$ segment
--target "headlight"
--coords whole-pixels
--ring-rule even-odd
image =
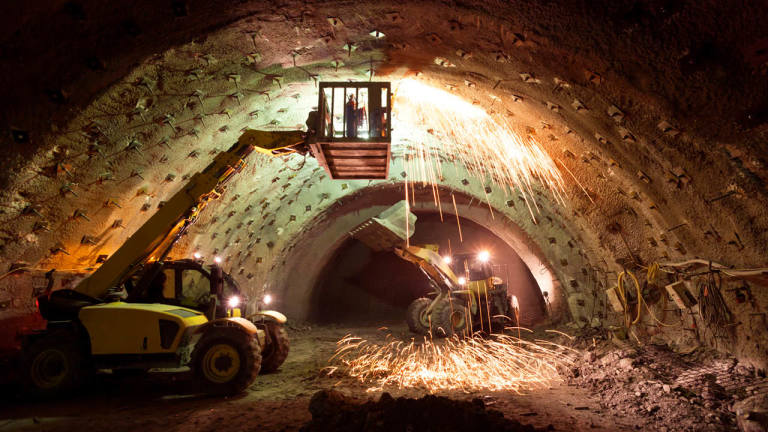
[[[482,251],[478,253],[477,258],[479,261],[484,263],[489,261],[490,257],[490,255],[488,251]]]
[[[193,256],[196,260],[200,260],[202,257],[202,255],[200,253],[196,252],[193,255]]]
[[[444,256],[442,259],[445,264],[451,264],[452,260],[453,259],[449,256]]]
[[[270,294],[266,294],[263,299],[263,303],[266,305],[269,305],[272,301],[272,297]]]
[[[458,279],[458,283],[461,285],[465,285],[466,283],[466,278],[464,277],[459,277]]]
[[[240,303],[240,298],[237,296],[233,296],[228,299],[227,304],[230,309],[233,309],[238,307]]]

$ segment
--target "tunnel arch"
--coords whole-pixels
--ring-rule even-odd
[[[357,240],[347,237],[331,255],[319,273],[307,301],[309,309],[306,315],[308,320],[321,323],[366,322],[380,322],[403,321],[407,306],[418,297],[426,297],[431,291],[428,279],[412,263],[402,260],[389,251],[374,252]],[[460,242],[455,214],[445,214],[442,219],[438,211],[421,209],[417,214],[415,233],[411,239],[411,244],[438,244],[441,255],[450,255],[446,238],[451,238],[453,253],[471,253],[482,249],[490,251],[495,265],[499,266],[496,275],[506,281],[508,294],[515,297],[519,305],[521,325],[531,327],[549,322],[549,305],[529,268],[509,244],[482,225],[472,222],[469,218],[460,217],[465,243]],[[286,299],[302,303],[301,299]]]
[[[308,315],[308,305],[305,299],[309,298],[322,271],[349,238],[348,232],[360,223],[374,216],[403,198],[403,184],[390,184],[365,188],[337,201],[343,203],[317,216],[315,221],[308,225],[313,227],[293,239],[292,245],[287,247],[286,261],[270,269],[270,275],[285,275],[277,278],[269,277],[270,282],[265,289],[280,293],[277,297],[285,299],[280,306],[299,319]],[[547,290],[550,294],[550,315],[554,321],[571,317],[567,304],[568,293],[562,291],[562,285],[558,279],[563,273],[557,274],[549,262],[549,256],[521,229],[514,230],[514,222],[500,210],[496,210],[496,216],[491,217],[487,204],[482,203],[479,197],[446,187],[441,187],[442,197],[449,197],[452,191],[455,195],[460,216],[483,226],[513,249],[531,271],[542,291]],[[439,212],[438,208],[433,204],[431,191],[424,189],[413,207],[413,211]],[[455,212],[442,209],[446,218],[455,217]],[[301,267],[301,272],[291,271]]]
[[[380,73],[385,75],[401,69],[400,63],[410,62],[412,70],[427,69],[438,78],[437,83],[469,81],[464,87],[451,84],[461,96],[473,99],[477,93],[470,89],[492,87],[504,92],[504,99],[514,102],[508,109],[510,113],[531,121],[527,126],[540,135],[552,134],[562,142],[568,141],[568,135],[575,135],[575,143],[568,142],[568,146],[575,146],[566,152],[556,144],[542,143],[556,154],[563,151],[566,163],[573,156],[601,166],[597,169],[590,169],[575,163],[570,168],[583,179],[596,176],[610,177],[621,171],[626,179],[634,179],[632,187],[621,186],[618,190],[612,190],[610,182],[604,185],[598,180],[589,193],[605,196],[605,201],[623,202],[628,210],[622,213],[620,206],[607,212],[596,212],[621,217],[631,215],[624,222],[628,230],[637,231],[637,235],[630,236],[630,244],[637,249],[643,249],[643,238],[653,237],[658,243],[659,231],[689,220],[689,226],[705,226],[692,222],[694,213],[700,213],[708,209],[699,203],[702,191],[711,196],[715,196],[723,190],[692,191],[682,188],[686,200],[690,200],[692,207],[683,213],[673,210],[668,202],[668,195],[680,193],[663,182],[671,170],[673,174],[672,182],[680,189],[680,182],[688,184],[693,169],[686,170],[684,164],[667,163],[665,159],[681,162],[673,153],[678,151],[676,145],[668,146],[670,139],[679,135],[681,140],[688,142],[698,149],[705,143],[693,134],[687,133],[680,134],[680,128],[668,120],[672,117],[668,112],[670,108],[662,96],[649,93],[646,88],[638,88],[638,83],[655,88],[640,72],[647,73],[646,69],[628,73],[629,77],[622,76],[619,70],[600,74],[601,58],[611,58],[617,55],[607,44],[598,44],[603,54],[589,56],[578,49],[580,40],[541,26],[538,21],[545,16],[550,20],[562,16],[565,11],[554,5],[515,8],[516,4],[483,4],[468,2],[443,10],[436,20],[441,23],[436,38],[430,38],[428,33],[425,41],[418,37],[426,35],[421,33],[400,35],[402,39],[413,39],[408,42],[396,41],[390,45],[371,39],[362,29],[365,25],[351,25],[349,19],[337,29],[330,25],[326,16],[342,16],[348,13],[346,5],[331,3],[323,7],[315,5],[304,7],[299,13],[280,16],[275,12],[280,6],[264,9],[261,2],[244,2],[236,9],[214,10],[212,4],[189,4],[190,11],[198,10],[207,14],[207,19],[175,17],[171,20],[172,25],[160,26],[149,22],[130,26],[142,30],[133,37],[146,38],[161,34],[166,37],[154,38],[167,45],[155,45],[153,49],[171,48],[166,54],[149,58],[146,62],[128,73],[127,77],[119,84],[122,94],[131,101],[152,95],[164,85],[171,85],[173,80],[170,75],[161,75],[162,81],[145,76],[146,68],[162,69],[162,63],[167,63],[169,73],[176,72],[183,77],[183,82],[194,83],[198,79],[189,75],[205,66],[212,66],[230,83],[235,80],[229,76],[238,74],[233,71],[244,66],[253,67],[256,57],[261,59],[260,64],[273,64],[278,72],[285,68],[285,82],[296,78],[296,74],[303,75],[303,80],[310,80],[312,74],[290,66],[287,61],[292,56],[272,50],[249,58],[250,45],[258,52],[259,44],[250,36],[272,32],[276,35],[284,35],[290,26],[298,24],[310,30],[327,26],[331,31],[331,38],[321,37],[313,42],[308,49],[300,49],[300,65],[320,66],[326,70],[330,69],[323,63],[338,55],[342,37],[357,40],[361,51],[367,52],[368,59],[380,63]],[[73,22],[69,12],[52,8],[52,14],[59,24],[58,30],[63,31],[83,20],[103,18],[103,22],[122,21],[138,24],[136,16],[125,21],[125,14],[117,7],[114,11],[90,10],[92,4],[87,2],[82,5],[82,10],[89,10],[94,15],[78,16]],[[370,26],[378,26],[382,29],[399,28],[398,23],[386,23],[384,18],[392,18],[398,22],[408,22],[409,17],[418,16],[419,3],[411,6],[401,5],[398,10],[385,10],[388,6],[373,9]],[[71,98],[72,103],[84,105],[93,99],[89,96],[105,88],[105,77],[115,78],[120,69],[106,68],[103,74],[98,69],[88,73],[89,84],[78,87],[78,93]],[[93,117],[87,121],[76,121],[64,130],[77,131],[82,127],[91,131],[101,129],[107,138],[123,126],[114,124],[109,115],[103,115],[105,107],[117,105],[108,96],[92,101],[103,106],[96,110],[102,112],[96,119],[107,119],[109,124],[93,124]],[[672,258],[681,250],[693,248],[700,242],[702,234],[693,229],[685,227],[672,233],[676,238],[669,241],[670,248],[660,252]],[[467,52],[463,57],[450,51],[460,32],[471,26],[478,35],[483,54]],[[597,31],[592,38],[610,40],[612,30],[593,25],[598,18],[586,10],[571,18],[573,25]],[[725,35],[734,39],[733,31],[748,35],[753,26],[755,17],[746,14],[737,17],[729,16],[733,21],[720,23]],[[12,121],[19,130],[35,130],[37,135],[33,147],[17,145],[26,148],[66,148],[71,138],[62,139],[62,143],[55,143],[40,135],[31,125],[22,125]],[[173,138],[189,143],[200,132],[192,133],[196,129],[204,129],[199,119],[193,121],[178,119],[186,124],[182,129],[185,133]],[[618,106],[623,97],[633,106],[659,107],[653,114],[630,116]],[[180,53],[191,48],[193,52],[208,49],[210,55],[193,55],[195,68],[174,68],[185,62]],[[482,81],[490,76],[479,71],[486,69],[497,74],[501,71],[502,75],[520,75],[520,83],[514,84],[514,80]],[[645,172],[629,160],[627,150],[636,152],[642,160],[655,167],[654,173]],[[240,106],[240,98],[233,98],[230,93],[224,92],[218,95],[218,106]],[[593,215],[585,215],[585,225],[597,231],[603,231],[608,222],[592,220],[598,218]],[[603,239],[609,252],[622,253],[621,241],[617,238],[607,237]],[[157,123],[156,129],[166,128],[161,107],[154,105],[153,111],[155,115],[150,123]],[[127,162],[136,163],[133,151],[124,150],[130,146],[131,139],[111,146],[128,154]],[[280,93],[281,86],[262,79],[258,85],[268,93]],[[187,99],[183,106],[197,98],[191,88],[188,94],[184,92],[165,94],[174,98]],[[573,63],[558,71],[552,57],[566,55]],[[35,28],[33,23],[9,37],[21,45],[25,34]],[[670,41],[652,40],[637,44],[636,50],[649,49],[656,44]],[[644,126],[637,122],[647,122],[654,118],[669,117],[657,124],[670,124],[662,128],[656,128],[654,124]],[[145,147],[162,147],[163,135],[155,133],[157,144],[140,140]],[[348,65],[354,73],[360,73],[364,60],[354,60]],[[740,160],[749,159],[748,154],[731,146],[729,151]],[[435,65],[433,61],[436,54],[444,54],[451,64]],[[233,57],[223,46],[239,48],[234,64],[224,64]],[[712,239],[717,235],[704,235],[704,239],[708,244],[707,250],[714,246],[722,254],[722,245],[712,245]],[[622,6],[616,5],[602,10],[606,14],[621,14]],[[670,70],[677,77],[680,72],[674,70],[678,65],[672,61],[659,65]],[[127,58],[142,59],[142,51],[136,50],[122,54]],[[554,85],[554,94],[546,93],[544,83],[551,78]],[[613,104],[605,108],[614,114],[604,115],[592,106]],[[740,209],[750,213],[761,207],[740,203]],[[157,173],[154,181],[161,185],[170,172]],[[676,36],[683,36],[676,44],[691,42],[694,36],[683,33]],[[732,187],[739,193],[744,188],[739,181],[733,184],[725,184],[726,189]],[[53,212],[50,216],[54,219],[66,218],[70,212]],[[208,38],[203,41],[195,35],[202,28],[207,29]],[[640,21],[626,21],[622,24],[641,27],[647,23]],[[397,49],[402,45],[410,45],[410,54],[405,55]],[[732,171],[721,164],[727,160],[716,160],[717,170]],[[576,97],[572,100],[551,101],[546,99],[558,99],[559,95]],[[278,107],[274,111],[264,110],[261,116],[277,116]],[[15,208],[22,208],[26,200],[16,198]],[[166,20],[172,11],[164,10],[157,14]],[[536,60],[520,55],[527,52],[536,52]],[[632,131],[642,126],[649,133],[641,135]],[[560,45],[554,46],[549,39],[559,35]],[[54,151],[47,154],[43,152],[40,157],[44,159],[62,151]],[[140,119],[141,115],[134,113],[125,115],[133,120]],[[739,237],[746,237],[745,232],[752,234],[750,229],[741,229]],[[297,125],[302,119],[292,115],[290,121]],[[94,50],[104,49],[105,41],[94,46]],[[582,77],[579,70],[582,66],[588,73],[586,78]],[[498,41],[493,41],[497,28],[501,29]],[[321,32],[310,31],[309,41]],[[220,133],[224,143],[231,134]],[[755,137],[742,134],[751,144]],[[11,114],[11,117],[25,114],[22,110]],[[667,19],[683,19],[673,13]],[[26,122],[41,116],[25,116]],[[18,88],[19,93],[33,90],[28,88]],[[270,72],[263,72],[261,78],[271,76]],[[578,32],[582,35],[592,36],[591,32]],[[748,92],[751,98],[760,92]],[[704,155],[700,152],[694,156],[701,159]],[[152,194],[168,194],[161,190]],[[48,107],[53,113],[58,110],[54,107]],[[621,94],[616,94],[616,88],[621,88]],[[713,123],[699,122],[697,126]],[[764,239],[758,239],[757,243],[762,245]],[[726,107],[720,106],[717,111],[723,111]],[[60,135],[60,129],[51,135]],[[761,262],[756,256],[752,262]],[[448,36],[440,37],[444,30]],[[190,40],[195,40],[192,44],[184,44]],[[526,66],[530,68],[529,72],[524,72]],[[104,52],[105,59],[111,55]],[[86,112],[85,117],[95,113]],[[636,217],[631,214],[640,214],[641,218]],[[90,37],[87,32],[81,37]],[[572,110],[566,105],[575,105]],[[190,154],[198,151],[192,148]],[[695,95],[685,95],[695,99]],[[716,227],[713,231],[723,231]],[[756,183],[748,188],[754,189]],[[527,5],[522,1],[519,6]],[[262,105],[261,100],[256,106]],[[27,194],[34,192],[22,191]]]
[[[447,4],[428,1],[404,4],[328,2],[323,3],[187,1],[186,14],[178,17],[166,3],[115,1],[106,9],[96,0],[68,2],[45,0],[2,13],[4,54],[0,60],[7,97],[0,117],[9,156],[3,163],[1,262],[6,268],[21,261],[39,269],[56,268],[89,271],[102,255],[109,255],[188,177],[235,140],[244,126],[294,130],[314,104],[315,80],[417,79],[449,91],[515,123],[523,135],[532,136],[557,163],[566,181],[565,206],[546,202],[546,191],[536,190],[544,208],[536,224],[516,219],[546,253],[572,312],[604,299],[603,291],[632,254],[644,263],[701,257],[734,266],[763,266],[768,243],[766,145],[768,133],[762,11],[752,3],[735,13],[724,3],[668,7],[657,2],[583,2],[572,5],[529,1],[487,2],[469,0]],[[317,165],[292,158],[277,161],[254,157],[250,169],[202,219],[174,254],[187,257],[194,250],[227,254],[227,266],[244,284],[270,282],[269,274],[299,246],[285,239],[311,229],[316,216],[338,198],[367,184],[348,182],[347,192],[323,182]],[[17,283],[0,288],[0,301],[31,307],[28,293]],[[482,193],[482,182],[470,177],[470,188],[449,180],[450,187]],[[88,52],[72,58],[76,46],[89,46]],[[494,194],[494,208],[504,209],[506,202]],[[551,244],[547,231],[563,232]],[[712,52],[723,53],[724,62],[713,61]],[[707,26],[718,29],[715,35],[699,31]],[[395,159],[393,173],[402,171],[402,163]],[[311,210],[298,209],[300,196]],[[382,39],[371,35],[372,29],[386,34]]]

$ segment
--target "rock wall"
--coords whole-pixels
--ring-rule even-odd
[[[109,2],[48,0],[6,8],[2,15],[2,76],[3,186],[0,196],[0,268],[23,262],[38,273],[54,267],[65,272],[86,272],[111,253],[196,171],[236,140],[243,128],[297,129],[316,103],[316,81],[414,78],[457,95],[512,123],[523,136],[534,138],[558,165],[565,182],[564,201],[557,201],[542,188],[533,193],[542,210],[531,217],[517,193],[457,170],[440,185],[487,204],[461,203],[459,214],[490,226],[500,237],[524,244],[523,256],[542,287],[551,286],[555,316],[578,325],[620,323],[603,296],[625,264],[702,258],[737,267],[764,267],[768,220],[765,215],[768,70],[763,30],[765,10],[755,3],[734,8],[726,2],[671,5],[658,1],[553,3],[472,1],[387,3],[356,2],[240,1]],[[398,150],[409,137],[397,123],[391,180],[380,182],[330,182],[312,159],[254,157],[219,202],[210,208],[174,254],[179,257],[199,251],[207,256],[222,255],[228,268],[254,292],[279,289],[301,297],[311,290],[312,277],[296,277],[296,268],[313,262],[306,273],[314,276],[351,225],[380,210],[386,199],[348,212],[345,208],[380,189],[397,188],[404,180]],[[741,282],[729,282],[723,287],[737,336],[716,343],[764,363],[764,290],[750,283],[751,301],[740,302]],[[27,303],[35,283],[8,276],[0,282],[0,299],[7,314]],[[680,325],[659,328],[649,316],[639,334],[660,332],[667,341],[695,337],[684,315]],[[289,300],[281,306],[301,316],[302,307]]]

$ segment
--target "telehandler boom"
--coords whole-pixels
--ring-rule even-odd
[[[228,150],[218,154],[206,168],[192,176],[186,185],[161,206],[132,236],[95,271],[73,288],[49,292],[37,298],[40,313],[47,322],[46,329],[25,335],[22,342],[21,376],[29,393],[36,396],[51,396],[74,389],[92,372],[98,369],[131,370],[190,367],[202,386],[203,391],[215,394],[235,394],[248,387],[262,368],[269,371],[276,370],[288,354],[287,336],[282,327],[286,317],[276,311],[260,311],[246,319],[235,313],[236,305],[221,309],[225,284],[233,292],[240,292],[230,277],[215,265],[208,270],[190,260],[166,261],[169,252],[210,201],[219,197],[232,177],[243,170],[247,156],[255,150],[273,156],[312,152],[332,178],[349,178],[347,169],[337,169],[339,157],[347,164],[357,162],[354,155],[366,153],[370,144],[386,146],[384,158],[375,158],[374,164],[364,157],[359,158],[363,169],[355,171],[355,178],[381,178],[383,164],[389,167],[390,113],[389,83],[333,83],[332,92],[324,90],[319,97],[321,113],[311,112],[307,120],[308,132],[247,130]],[[188,306],[176,296],[158,298],[142,290],[164,293],[168,274],[174,275],[173,283],[184,280],[182,273],[186,271],[194,272],[196,283],[207,283],[211,301],[207,306]],[[325,104],[346,86],[351,86],[359,97],[351,120],[341,115],[341,124],[356,128],[333,128],[339,122]],[[367,127],[356,114],[364,112],[383,113]],[[115,299],[115,290],[128,290],[128,302]],[[378,133],[368,137],[359,137],[365,127]],[[373,90],[384,97],[362,98]],[[386,103],[386,111],[382,111],[381,103]]]

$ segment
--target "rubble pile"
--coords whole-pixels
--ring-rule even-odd
[[[744,400],[760,393],[759,379],[752,368],[741,365],[734,359],[712,351],[698,350],[685,355],[677,354],[665,346],[652,345],[639,348],[626,346],[618,349],[609,342],[590,347],[577,367],[571,370],[569,384],[591,389],[601,400],[601,406],[607,411],[633,415],[643,422],[640,426],[646,430],[665,431],[729,431],[743,430],[766,431],[768,424],[758,424],[762,418],[756,408],[743,408],[737,419],[737,412]]]
[[[414,431],[437,431],[444,432],[476,430],[515,432],[534,432],[542,430],[505,418],[501,412],[494,410],[487,410],[482,400],[459,401],[437,396],[429,395],[416,399],[402,397],[394,399],[387,393],[383,393],[378,401],[370,400],[364,403],[359,403],[334,390],[324,390],[315,394],[311,399],[309,408],[313,419],[302,428],[302,432]]]

